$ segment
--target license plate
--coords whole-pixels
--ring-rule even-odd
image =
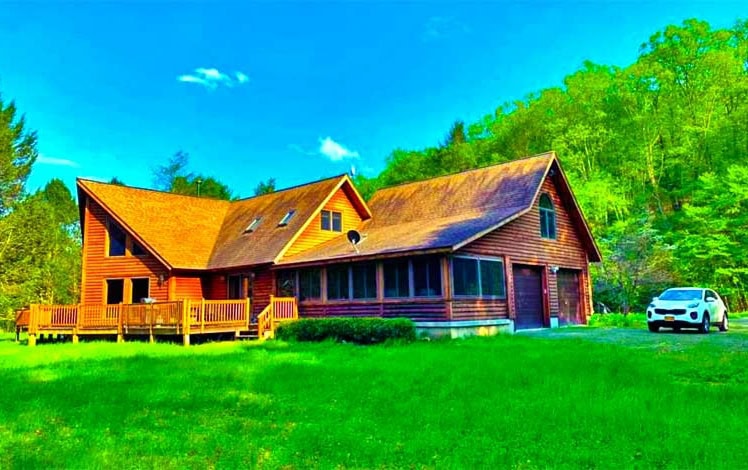
[[[674,316],[668,315],[669,316],[665,316],[665,321],[673,321],[675,320]]]

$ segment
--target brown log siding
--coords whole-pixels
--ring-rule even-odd
[[[107,231],[107,215],[104,209],[94,201],[87,198],[85,214],[83,257],[84,272],[81,293],[81,303],[92,304],[105,303],[105,279],[115,279],[150,278],[150,297],[160,301],[168,301],[168,283],[158,284],[159,274],[168,275],[167,269],[163,264],[150,254],[139,256],[131,256],[130,251],[131,242],[126,243],[128,247],[126,256],[107,257],[108,238]],[[129,292],[131,288],[130,281],[125,281],[124,300],[127,304],[130,300]]]

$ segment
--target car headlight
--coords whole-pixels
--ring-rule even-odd
[[[698,307],[699,303],[697,302],[695,302],[690,304],[686,307],[689,308],[694,308]]]

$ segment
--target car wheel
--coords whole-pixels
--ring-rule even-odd
[[[656,325],[651,323],[648,323],[648,327],[649,331],[655,333],[659,332],[659,326]]]
[[[719,326],[719,331],[723,332],[727,332],[729,329],[729,324],[728,313],[725,311],[723,315],[723,318]]]
[[[710,331],[710,319],[708,313],[705,312],[703,316],[702,322],[699,329],[699,332],[703,334],[708,334]]]

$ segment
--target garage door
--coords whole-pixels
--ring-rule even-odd
[[[580,324],[581,320],[580,307],[581,305],[579,279],[579,271],[562,269],[558,271],[557,276],[558,295],[559,305],[559,322],[561,325],[574,324]]]
[[[515,329],[539,328],[543,326],[543,310],[541,273],[540,268],[530,266],[514,265],[513,269],[515,316]]]

